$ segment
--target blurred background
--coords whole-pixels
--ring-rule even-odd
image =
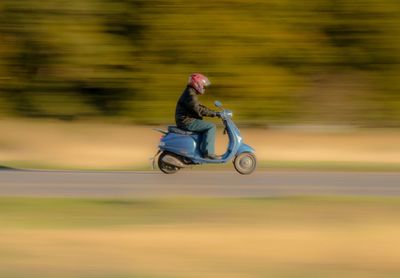
[[[396,0],[209,0],[199,1],[160,0],[0,0],[0,277],[200,277],[347,277],[351,278],[400,277],[399,219],[400,203],[394,184],[400,170],[400,2]],[[216,98],[232,111],[246,142],[255,148],[260,169],[250,177],[234,176],[233,190],[253,193],[252,197],[210,198],[195,196],[167,198],[141,198],[132,195],[116,196],[70,197],[66,192],[73,190],[84,195],[95,188],[96,182],[109,189],[128,186],[112,181],[115,173],[90,171],[66,172],[48,169],[109,170],[150,170],[149,158],[155,154],[160,135],[151,128],[174,123],[175,104],[191,72],[202,72],[214,83],[200,101],[210,107]],[[348,175],[334,172],[338,186],[345,191],[348,184],[358,188],[359,196],[327,196],[326,178],[312,179],[315,196],[283,196],[269,177],[270,169],[291,170],[322,170],[346,170]],[[155,184],[149,184],[148,192],[157,194],[157,186],[190,186],[194,179],[201,182],[203,174],[213,180],[217,174],[211,171],[195,172],[186,171],[171,182],[171,177],[150,171],[119,173],[128,180],[153,178]],[[219,184],[235,170],[229,165],[201,169],[230,171],[219,173],[223,178],[214,182],[229,191],[231,184]],[[217,152],[225,152],[227,139],[219,122]],[[60,195],[52,196],[41,181],[49,175]],[[271,186],[277,196],[257,196],[257,189]],[[358,176],[372,174],[369,184],[357,184]],[[42,193],[27,198],[23,191],[37,189]],[[380,190],[385,197],[364,195]],[[15,169],[46,169],[46,171],[12,171]],[[205,184],[205,190],[212,194],[214,185]],[[20,188],[20,194],[10,194],[14,188]],[[255,183],[254,191],[245,187]]]
[[[201,101],[210,108],[216,98],[235,113],[235,120],[242,129],[245,140],[256,149],[260,160],[270,167],[297,167],[302,166],[335,168],[350,164],[359,168],[400,169],[400,132],[400,80],[398,76],[400,65],[400,3],[393,0],[313,0],[253,1],[235,0],[186,2],[178,0],[158,1],[130,0],[74,0],[62,1],[2,0],[0,4],[0,121],[2,136],[0,140],[0,163],[8,166],[43,168],[128,169],[148,169],[148,159],[155,151],[159,137],[152,132],[150,125],[173,124],[176,101],[184,88],[190,73],[201,72],[209,76],[213,84]],[[217,137],[218,152],[223,153],[226,147],[226,138]]]
[[[187,80],[187,76],[193,72],[202,72],[209,76],[213,84],[207,96],[208,100],[218,99],[235,111],[239,122],[253,125],[308,124],[334,124],[370,127],[398,127],[400,123],[400,81],[398,77],[400,56],[400,4],[393,0],[316,0],[250,1],[238,0],[206,1],[84,0],[52,1],[2,0],[0,4],[0,113],[5,116],[15,116],[72,120],[101,117],[143,124],[170,123],[173,119],[174,105]]]

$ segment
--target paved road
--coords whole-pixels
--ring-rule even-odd
[[[22,171],[0,170],[0,196],[59,196],[82,197],[148,197],[171,196],[198,196],[253,197],[299,195],[326,195],[330,194],[345,195],[369,195],[400,196],[400,173],[311,172],[286,171],[262,172],[257,172],[249,176],[242,176],[231,171],[219,172],[184,171],[173,175],[166,175],[156,172],[93,172],[71,171]]]

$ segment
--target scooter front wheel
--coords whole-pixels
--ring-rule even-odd
[[[160,154],[158,158],[158,166],[161,171],[166,174],[173,174],[179,171],[180,169],[180,168],[166,163],[163,161],[163,157],[170,154],[164,152]]]
[[[243,175],[247,175],[252,173],[256,168],[257,161],[255,156],[253,153],[245,152],[236,156],[233,162],[236,171]]]

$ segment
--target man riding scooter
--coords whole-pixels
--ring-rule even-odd
[[[156,161],[160,170],[166,174],[171,174],[175,173],[181,169],[194,165],[209,164],[223,164],[232,161],[236,171],[244,175],[251,174],[256,168],[256,161],[255,150],[244,142],[239,129],[232,119],[234,114],[231,110],[224,108],[220,101],[215,101],[214,104],[221,112],[217,112],[202,105],[198,102],[198,95],[204,94],[206,86],[210,85],[208,78],[201,74],[197,73],[191,75],[186,88],[180,97],[176,109],[176,122],[177,126],[168,126],[168,130],[154,129],[163,134],[158,145],[158,150],[153,160],[153,167]],[[227,135],[229,139],[226,151],[221,157],[215,155],[214,148],[216,125],[202,120],[203,116],[216,117],[221,118]]]
[[[199,73],[195,73],[190,76],[186,87],[179,99],[176,108],[175,119],[177,127],[184,130],[200,133],[203,135],[200,148],[205,158],[214,159],[218,159],[222,158],[215,154],[215,146],[214,148],[215,141],[216,125],[210,122],[204,121],[202,117],[220,117],[220,113],[210,109],[199,103],[198,96],[204,94],[207,86],[211,84],[207,77]]]

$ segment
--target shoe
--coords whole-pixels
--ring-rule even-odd
[[[214,160],[218,160],[222,158],[221,156],[213,154],[209,154],[204,157],[210,159]]]

